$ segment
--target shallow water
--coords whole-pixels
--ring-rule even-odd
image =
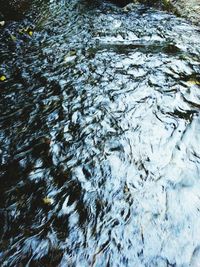
[[[200,118],[200,32],[198,28],[175,16],[148,7],[137,5],[125,10],[108,3],[88,3],[81,1],[61,1],[51,0],[21,22],[11,23],[1,31],[1,75],[6,75],[6,80],[0,83],[0,157],[1,163],[0,182],[0,234],[1,238],[0,251],[1,266],[116,266],[152,266],[197,266],[200,258]]]

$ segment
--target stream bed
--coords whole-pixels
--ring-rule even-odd
[[[0,238],[0,262],[2,267],[12,266],[61,267],[156,267],[197,267],[200,261],[200,29],[183,19],[144,5],[134,5],[122,8],[107,2],[75,0],[52,1],[46,2],[36,1],[37,12],[31,11],[24,20],[17,22],[10,22],[0,31],[0,59],[1,63],[0,76]]]

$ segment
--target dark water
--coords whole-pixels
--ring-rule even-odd
[[[81,1],[61,1],[51,0],[21,22],[11,23],[1,31],[1,76],[5,76],[6,80],[0,82],[0,158],[1,162],[0,177],[0,239],[0,252],[1,266],[81,266],[115,267],[119,266],[138,267],[197,266],[200,261],[200,63],[200,30],[185,21],[163,12],[143,6],[132,6],[128,11],[107,3],[88,3]]]

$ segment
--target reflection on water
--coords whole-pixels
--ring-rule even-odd
[[[1,74],[7,78],[0,85],[0,105],[1,109],[0,124],[0,158],[1,162],[0,177],[0,231],[1,241],[0,250],[1,266],[153,266],[197,266],[200,242],[200,181],[200,119],[199,115],[200,101],[200,30],[185,21],[165,13],[141,6],[134,6],[128,11],[107,3],[89,4],[79,1],[53,1],[42,6],[40,11],[21,22],[11,24],[1,32]]]

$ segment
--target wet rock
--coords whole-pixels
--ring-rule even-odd
[[[29,0],[10,0],[8,1],[4,0],[0,0],[0,8],[1,6],[0,13],[1,13],[0,16],[1,17],[5,20],[17,20],[23,18],[23,17],[25,13],[28,9],[30,7],[31,1]]]

